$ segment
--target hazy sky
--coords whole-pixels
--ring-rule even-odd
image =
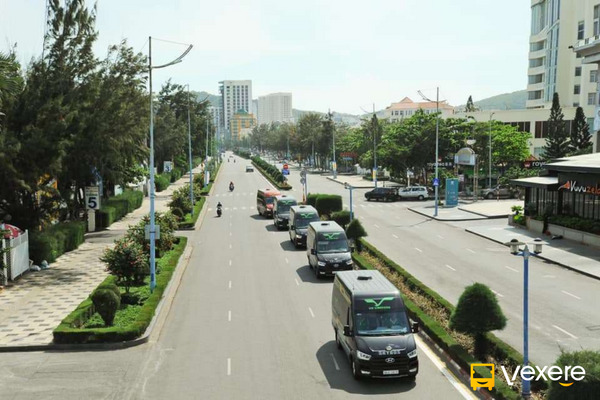
[[[417,101],[419,89],[430,97],[435,97],[435,87],[439,85],[442,97],[454,105],[463,104],[471,93],[474,100],[526,88],[530,2],[522,0],[376,0],[371,1],[339,0],[318,1],[314,0],[285,1],[279,0],[98,0],[97,28],[99,37],[95,47],[96,55],[103,57],[108,46],[126,38],[132,47],[147,54],[147,36],[194,44],[194,48],[181,64],[153,73],[157,85],[172,77],[174,82],[191,85],[192,90],[205,90],[218,95],[218,81],[226,79],[252,79],[254,97],[278,91],[292,91],[294,108],[321,111],[331,110],[358,114],[362,109],[382,108],[407,96]],[[11,43],[17,43],[19,58],[24,62],[41,54],[46,0],[0,0],[0,51],[6,51]],[[183,47],[153,41],[153,58],[156,63],[171,61]]]

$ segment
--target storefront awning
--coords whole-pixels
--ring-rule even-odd
[[[511,180],[511,183],[517,186],[530,187],[539,188],[543,188],[554,191],[558,189],[558,177],[542,176],[544,177],[534,177],[515,179]]]

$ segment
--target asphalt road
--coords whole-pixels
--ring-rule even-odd
[[[510,255],[507,247],[469,233],[464,230],[468,226],[480,224],[506,224],[505,220],[451,223],[437,221],[407,210],[415,201],[405,201],[390,203],[365,201],[364,194],[368,189],[354,189],[353,194],[354,214],[362,221],[368,233],[368,240],[423,282],[455,305],[465,287],[474,282],[484,283],[496,292],[500,304],[508,320],[506,329],[494,333],[518,350],[522,352],[523,334],[523,258]],[[530,360],[541,365],[551,365],[560,354],[561,350],[600,349],[600,314],[597,306],[600,302],[600,281],[582,275],[533,257],[530,261],[530,292],[529,326]],[[309,192],[342,194],[346,207],[349,202],[349,191],[339,184],[319,175],[308,174]],[[300,199],[302,195],[298,168],[292,168],[288,181],[294,186],[294,194]]]
[[[2,399],[312,399],[351,398],[373,395],[379,398],[458,399],[472,397],[470,389],[456,382],[432,352],[419,340],[420,371],[415,382],[392,380],[356,381],[352,378],[348,362],[336,347],[330,320],[331,280],[317,280],[307,266],[305,251],[293,249],[286,233],[275,231],[272,222],[256,215],[255,200],[257,188],[267,187],[267,182],[258,172],[244,173],[245,162],[224,163],[214,194],[208,201],[209,212],[201,228],[189,235],[193,251],[182,281],[160,334],[154,335],[150,343],[130,349],[106,352],[36,353],[7,353],[0,356],[0,391]],[[223,217],[217,218],[214,210],[217,200],[224,204]],[[236,181],[236,189],[232,194],[226,189],[230,180]]]

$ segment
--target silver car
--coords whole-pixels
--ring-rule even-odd
[[[427,188],[422,186],[411,186],[400,189],[398,193],[400,199],[412,199],[423,200],[428,199],[429,195]]]

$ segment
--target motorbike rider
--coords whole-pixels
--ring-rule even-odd
[[[219,201],[216,208],[217,210],[217,214],[220,218],[222,211],[222,205]]]
[[[231,181],[230,180],[229,189],[231,191],[235,190],[234,189],[234,183]]]

